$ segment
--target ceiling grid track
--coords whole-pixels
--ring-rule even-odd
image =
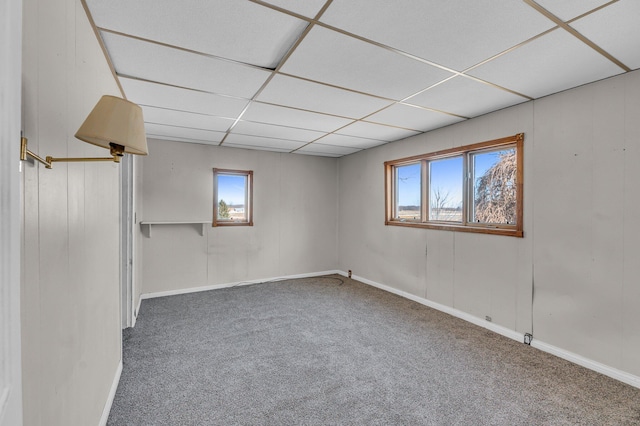
[[[303,40],[308,34],[314,25],[310,23],[304,30],[301,35],[297,39],[291,48],[287,52],[280,61],[275,70],[272,71],[270,75],[257,92],[255,93],[250,101],[227,131],[221,142],[220,141],[219,146],[222,146],[228,136],[237,124],[242,118],[251,104],[263,91],[279,71]],[[315,19],[319,19],[324,13],[332,2],[334,0],[327,0],[321,10],[316,15]]]
[[[561,19],[550,12],[534,1],[532,0],[523,0],[523,1],[558,25],[563,29],[571,34],[622,69],[627,73],[632,70],[592,41],[583,35]]]
[[[85,0],[81,0],[81,3],[87,17],[90,25],[94,33],[106,60],[113,77],[116,83],[123,99],[128,99],[118,77],[116,70],[99,31],[95,23],[92,15]]]

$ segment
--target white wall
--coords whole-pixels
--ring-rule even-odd
[[[638,210],[640,206],[640,73],[636,71],[507,109],[431,132],[339,159],[340,188],[339,201],[339,270],[353,270],[354,274],[465,312],[479,318],[491,317],[494,323],[518,332],[533,332],[534,338],[561,349],[640,377],[640,261]],[[520,132],[525,132],[524,238],[519,238],[384,226],[384,161],[511,135]]]
[[[118,166],[114,163],[56,163],[50,171],[38,164],[24,162],[23,189],[22,316],[24,421],[26,425],[95,425],[99,423],[121,360],[121,338],[119,304],[119,209]],[[82,6],[79,0],[24,0],[23,61],[23,129],[31,150],[43,156],[106,156],[109,152],[74,139],[74,133],[102,94],[120,94]]]
[[[143,196],[144,216],[138,220],[149,221],[209,221],[202,237],[198,225],[152,225],[151,238],[143,237],[143,276],[142,293],[153,293],[322,271],[334,269],[336,264],[337,159],[247,150],[155,140],[149,140],[150,155],[143,160]],[[254,226],[228,227],[211,227],[213,200],[213,168],[254,170]]]

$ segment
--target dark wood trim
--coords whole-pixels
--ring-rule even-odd
[[[512,144],[524,140],[524,133],[520,133],[515,135],[497,139],[454,148],[403,158],[395,160],[387,161],[383,164],[393,166],[420,161],[421,160],[430,160],[464,154],[469,152],[487,148],[500,147],[498,146]]]
[[[516,228],[508,228],[485,226],[480,226],[472,224],[458,224],[460,225],[452,224],[445,225],[431,222],[411,222],[391,221],[387,220],[384,225],[415,228],[430,229],[452,231],[459,232],[476,233],[520,237],[524,237],[524,232]]]

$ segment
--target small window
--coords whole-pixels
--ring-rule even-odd
[[[213,169],[214,175],[214,187],[213,226],[253,226],[252,209],[252,186],[253,171],[217,169]]]
[[[517,236],[523,237],[522,209],[523,197],[523,133],[509,137],[392,161],[385,162],[385,193],[386,225],[393,225]]]

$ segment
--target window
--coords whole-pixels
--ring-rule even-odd
[[[429,221],[462,222],[462,206],[463,156],[455,156],[427,162],[429,173],[428,185],[429,191]]]
[[[214,187],[213,226],[253,226],[252,207],[252,185],[253,171],[214,169]]]
[[[420,163],[415,163],[396,167],[395,170],[396,193],[394,216],[397,219],[413,221],[420,221],[421,217],[421,210],[420,206],[421,194],[420,188],[421,184],[421,167]]]
[[[392,161],[385,162],[385,183],[386,225],[392,225],[495,234],[523,237],[522,215],[523,191],[523,133],[509,137]]]

